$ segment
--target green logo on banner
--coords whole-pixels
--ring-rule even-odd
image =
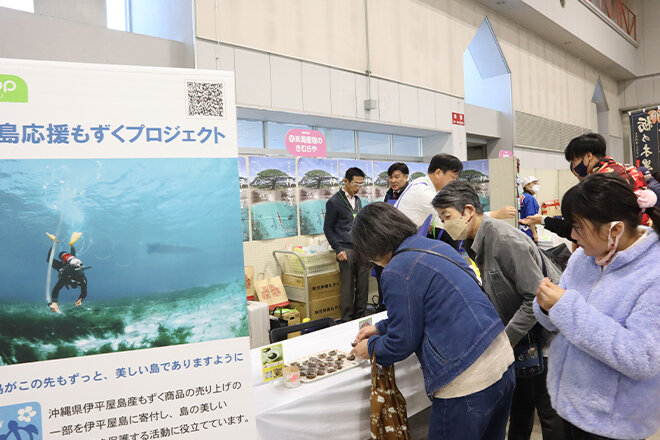
[[[13,75],[4,75],[0,74],[0,102],[19,102],[28,103],[28,88],[26,82],[20,77]]]

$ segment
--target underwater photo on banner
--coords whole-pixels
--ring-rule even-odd
[[[239,178],[235,158],[180,158],[176,159],[92,159],[0,160],[0,217],[11,220],[0,229],[0,239],[12,255],[0,268],[0,365],[99,354],[247,336],[248,331],[243,270],[243,263],[235,258],[235,249],[241,249],[240,206],[235,187],[226,185],[226,178]]]

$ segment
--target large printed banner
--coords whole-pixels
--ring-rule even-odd
[[[643,166],[647,168],[652,172],[659,169],[660,165],[660,137],[659,133],[660,127],[660,111],[656,110],[651,110],[630,114],[631,141],[635,163],[637,167]]]
[[[478,195],[484,211],[490,211],[489,171],[489,163],[488,159],[484,159],[480,160],[477,160],[462,162],[464,168],[457,179],[467,181],[473,185]]]
[[[238,180],[234,86],[232,74],[207,71],[0,60],[0,240],[4,248],[0,277],[0,439],[152,439],[164,437],[187,439],[255,438],[242,249],[241,209]]]
[[[326,202],[337,192],[338,184],[340,181],[337,171],[337,161],[311,158],[301,158],[298,162],[297,170],[299,194],[300,222],[300,231],[301,235],[306,235],[323,234],[323,229],[325,218]]]
[[[257,157],[249,157],[249,169],[251,197],[252,237],[255,240],[262,240],[289,237],[298,235],[298,223],[295,174],[295,158]]]

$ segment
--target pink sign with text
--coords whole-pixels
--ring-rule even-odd
[[[500,150],[499,153],[499,158],[503,158],[514,157],[513,152],[509,150]]]
[[[322,133],[314,130],[298,129],[290,129],[285,136],[285,144],[287,149],[292,155],[304,157],[326,157],[326,142]]]

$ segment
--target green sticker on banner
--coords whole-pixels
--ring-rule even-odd
[[[28,103],[28,88],[26,82],[20,77],[13,75],[4,75],[0,74],[0,102],[7,102]]]
[[[282,377],[284,364],[282,344],[278,344],[267,347],[261,348],[261,355],[262,367],[263,381],[266,382]]]

